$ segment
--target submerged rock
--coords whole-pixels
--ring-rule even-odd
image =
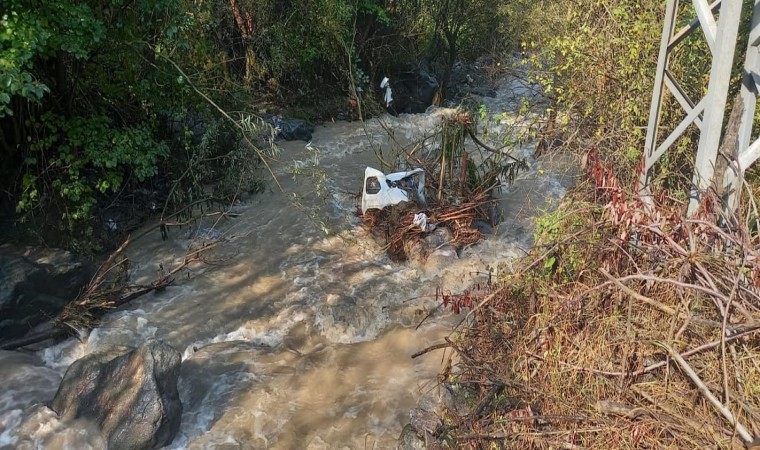
[[[453,243],[453,235],[449,229],[445,225],[437,228],[432,232],[425,237],[425,240],[429,246],[433,249],[447,245]]]
[[[52,409],[64,420],[86,419],[96,424],[111,450],[131,450],[156,449],[171,443],[179,429],[182,409],[177,386],[181,362],[180,353],[163,341],[151,340],[137,349],[116,356],[117,352],[90,354],[78,360],[69,367],[51,405]]]
[[[94,267],[88,263],[63,250],[28,247],[21,248],[3,244],[0,248],[0,340],[23,336],[33,327],[59,314],[66,304],[77,296],[82,288],[88,283],[94,273]]]

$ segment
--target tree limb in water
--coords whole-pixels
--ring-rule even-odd
[[[506,156],[514,161],[519,164],[524,164],[524,161],[518,159],[507,153],[504,153],[497,149],[495,149],[482,142],[474,133],[471,128],[467,127],[467,133],[475,143],[484,149],[492,153],[500,154]]]
[[[109,280],[109,274],[116,270],[126,270],[128,260],[122,253],[130,241],[129,237],[100,267],[93,278],[77,299],[69,303],[53,322],[50,329],[0,343],[0,350],[14,350],[52,339],[56,340],[79,334],[96,326],[99,318],[107,312],[151,292],[162,290],[174,283],[176,274],[194,262],[206,262],[204,255],[205,252],[219,245],[220,241],[209,242],[187,253],[180,264],[148,285],[131,285],[117,279],[113,281]]]

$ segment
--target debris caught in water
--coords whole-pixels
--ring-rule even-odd
[[[385,245],[389,256],[396,261],[411,259],[426,260],[428,255],[443,245],[448,247],[446,254],[456,256],[456,252],[483,239],[484,235],[472,225],[475,221],[481,221],[495,225],[497,209],[493,194],[494,190],[503,184],[513,182],[518,171],[527,168],[527,164],[502,151],[490,148],[476,137],[473,129],[476,125],[471,114],[456,108],[443,118],[440,131],[433,140],[437,148],[428,148],[424,141],[398,155],[398,165],[402,167],[418,167],[414,170],[387,174],[367,166],[365,172],[360,215],[364,226]],[[469,136],[478,148],[485,148],[491,154],[496,153],[506,161],[497,164],[489,157],[482,161],[469,153],[475,150],[465,148],[465,140]],[[447,228],[452,237],[449,242],[432,244],[425,240],[425,235],[440,227]],[[431,185],[425,185],[425,174],[431,174]],[[426,198],[435,199],[436,206],[429,206]]]
[[[380,88],[385,90],[384,97],[384,101],[387,108],[393,101],[392,90],[390,86],[390,81],[388,77],[384,77],[380,84]]]
[[[425,175],[424,170],[420,168],[404,172],[397,172],[385,175],[380,171],[367,166],[365,170],[364,186],[362,197],[362,214],[369,209],[382,209],[386,207],[409,201],[414,199],[423,206],[426,204],[424,193],[425,185]]]

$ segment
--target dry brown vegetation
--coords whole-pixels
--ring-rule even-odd
[[[448,228],[452,236],[450,244],[457,248],[461,248],[475,243],[484,238],[483,234],[471,226],[473,221],[477,218],[483,218],[482,209],[491,201],[487,199],[487,193],[481,193],[478,197],[460,205],[448,205],[430,208],[422,208],[418,205],[405,203],[380,210],[369,210],[360,216],[363,226],[379,240],[385,243],[385,249],[391,259],[395,261],[403,261],[408,258],[407,249],[422,241],[426,233],[413,223],[414,216],[422,210],[427,211],[430,223]]]
[[[504,281],[498,291],[475,299],[465,324],[442,346],[452,347],[449,369],[440,380],[467,399],[468,412],[448,410],[440,440],[456,448],[754,448],[760,435],[760,256],[754,200],[749,195],[742,212],[720,227],[708,201],[696,218],[686,219],[679,203],[665,200],[647,211],[636,197],[627,195],[611,168],[593,150],[583,158],[588,182],[578,187],[556,214],[540,224],[535,250]]]

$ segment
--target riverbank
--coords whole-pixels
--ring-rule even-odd
[[[730,227],[717,227],[714,216],[704,211],[692,219],[682,218],[683,204],[670,201],[647,212],[637,198],[626,196],[613,170],[593,151],[586,153],[583,179],[589,180],[576,188],[555,212],[537,219],[536,247],[502,276],[498,290],[474,299],[469,318],[447,342],[446,353],[453,366],[441,375],[444,387],[466,399],[464,407],[447,409],[432,437],[453,448],[747,448],[757,444],[760,395],[757,391],[760,355],[760,322],[758,236],[746,226],[754,222],[747,211]]]

